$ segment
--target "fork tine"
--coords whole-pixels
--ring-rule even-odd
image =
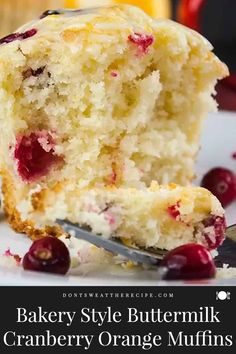
[[[56,220],[57,223],[62,226],[65,231],[69,233],[73,233],[76,238],[84,240],[96,246],[104,249],[115,254],[123,255],[122,256],[137,263],[152,265],[158,265],[165,255],[167,253],[163,250],[155,250],[155,253],[148,250],[137,249],[124,245],[119,239],[115,238],[110,238],[108,239],[102,236],[99,236],[74,224],[69,221],[65,220]],[[236,224],[235,224],[228,227],[226,231],[226,239],[222,246],[218,247],[219,255],[216,259],[216,262],[226,257],[229,262],[229,251],[233,249],[232,244],[229,249],[230,241],[235,248],[236,244]]]

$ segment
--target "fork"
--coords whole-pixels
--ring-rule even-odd
[[[79,239],[84,240],[98,247],[106,250],[115,254],[118,254],[136,263],[140,263],[150,265],[158,265],[167,253],[169,251],[158,249],[152,250],[148,249],[142,250],[144,249],[135,248],[124,244],[117,238],[112,237],[108,239],[102,236],[99,236],[81,227],[66,220],[61,220],[59,219],[55,221],[63,228],[65,232],[74,236]],[[218,266],[222,266],[225,262],[231,266],[236,266],[236,224],[229,226],[226,230],[226,238],[224,242],[218,249],[219,254],[215,259]]]

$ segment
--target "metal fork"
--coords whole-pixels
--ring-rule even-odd
[[[115,254],[118,254],[134,262],[139,263],[151,265],[158,265],[163,258],[167,252],[166,250],[157,249],[153,250],[144,250],[132,247],[125,245],[117,238],[107,238],[94,234],[90,231],[86,230],[83,228],[66,220],[59,220],[55,221],[64,229],[64,231],[74,236],[79,239],[87,241],[92,244],[100,248],[102,248]],[[222,266],[225,263],[229,264],[229,266],[236,266],[236,224],[228,227],[226,231],[226,238],[224,242],[218,249],[219,254],[215,259],[218,266]]]

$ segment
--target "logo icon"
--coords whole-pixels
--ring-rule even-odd
[[[230,296],[231,294],[230,292],[220,291],[218,292],[217,290],[216,295],[216,300],[220,300],[222,301],[226,300],[230,300]]]

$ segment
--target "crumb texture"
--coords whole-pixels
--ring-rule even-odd
[[[215,82],[227,75],[227,69],[212,52],[212,47],[202,36],[172,21],[153,19],[137,8],[125,5],[102,8],[45,14],[0,41],[0,162],[3,178],[3,191],[6,211],[10,222],[14,228],[35,238],[51,233],[58,235],[63,231],[52,226],[55,218],[65,216],[81,223],[87,223],[97,232],[109,236],[113,231],[123,238],[129,236],[140,245],[170,247],[168,242],[162,240],[162,235],[170,235],[168,227],[160,226],[161,218],[167,219],[182,242],[187,240],[193,229],[188,233],[185,224],[178,221],[181,209],[178,199],[171,203],[163,215],[162,206],[157,203],[156,198],[148,188],[153,180],[164,185],[173,182],[187,186],[194,177],[194,160],[199,148],[199,139],[202,122],[207,113],[216,109],[216,104],[213,98]],[[108,198],[107,205],[98,189],[121,188],[121,200],[118,192],[113,206],[112,191]],[[84,201],[99,198],[93,209],[99,207],[100,214],[92,210],[86,212],[82,208],[90,208]],[[142,230],[136,241],[135,236],[138,229]],[[179,234],[175,229],[177,220],[179,224]],[[73,211],[76,205],[81,214]],[[126,192],[126,187],[130,202],[125,198]],[[212,212],[209,206],[205,216]],[[87,198],[84,190],[89,191]]]
[[[198,34],[170,21],[155,21],[140,10],[129,6],[117,6],[108,8],[48,16],[27,25],[17,31],[13,41],[1,44],[0,49],[0,123],[4,133],[0,138],[0,143],[2,163],[20,178],[23,177],[17,171],[16,166],[21,162],[14,160],[14,151],[17,147],[19,138],[27,140],[33,134],[44,131],[54,135],[55,145],[53,152],[56,156],[64,156],[62,165],[48,169],[47,175],[38,173],[37,183],[52,183],[69,178],[81,186],[100,183],[141,187],[149,184],[153,180],[163,183],[176,182],[184,185],[194,179],[193,162],[199,148],[198,143],[202,120],[208,112],[217,108],[212,96],[216,80],[226,75],[226,68],[211,52],[210,44]],[[34,33],[27,37],[24,33]],[[31,182],[36,182],[33,175]]]

